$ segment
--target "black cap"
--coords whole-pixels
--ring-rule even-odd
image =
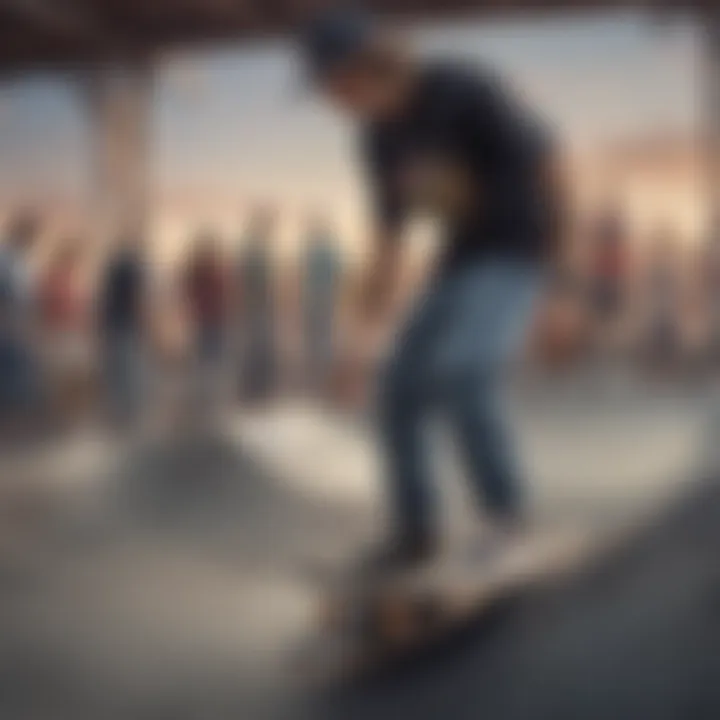
[[[351,7],[335,7],[323,11],[311,20],[301,40],[307,73],[315,80],[350,62],[366,50],[371,42],[374,32],[374,24],[372,18],[360,9]]]

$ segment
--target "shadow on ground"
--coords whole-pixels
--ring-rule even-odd
[[[160,439],[122,457],[99,483],[92,502],[58,506],[40,495],[36,502],[43,512],[22,522],[36,542],[25,547],[26,573],[0,575],[0,717],[10,720],[220,720],[263,717],[388,718],[543,720],[686,720],[720,718],[720,486],[715,481],[702,483],[658,521],[582,572],[518,599],[472,624],[431,652],[360,683],[319,694],[298,691],[288,669],[269,661],[271,645],[285,643],[296,628],[292,605],[302,561],[332,551],[340,555],[367,534],[372,519],[342,506],[329,508],[298,493],[262,467],[237,443],[210,435]]]
[[[648,530],[640,532],[585,571],[505,607],[502,613],[476,620],[462,635],[407,663],[326,694],[322,707],[322,716],[342,718],[496,718],[500,720],[582,720],[677,720],[720,717],[720,570],[716,557],[720,542],[720,485],[708,481]]]

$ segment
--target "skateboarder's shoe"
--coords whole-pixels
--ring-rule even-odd
[[[407,537],[395,538],[368,553],[361,564],[361,573],[368,578],[381,578],[412,571],[432,561],[440,553],[440,544],[435,537],[418,535]]]
[[[528,527],[522,519],[513,519],[494,521],[489,527],[485,527],[469,545],[469,555],[478,566],[502,563],[505,557],[515,551],[525,540],[528,535]]]

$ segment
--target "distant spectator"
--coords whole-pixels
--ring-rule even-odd
[[[616,207],[608,206],[598,219],[592,232],[591,243],[591,298],[594,316],[601,327],[615,323],[624,310],[629,264],[629,239],[621,211]]]
[[[99,308],[100,336],[103,353],[107,398],[113,419],[124,425],[131,423],[137,419],[143,408],[146,357],[145,312],[147,274],[140,241],[132,236],[122,239],[110,258],[101,284]]]
[[[262,400],[273,392],[277,379],[277,328],[273,246],[276,218],[273,209],[263,208],[256,211],[250,220],[242,245],[236,276],[238,305],[241,321],[241,369],[242,375],[241,388],[243,396],[252,400]]]
[[[6,228],[0,252],[0,414],[14,416],[18,413],[29,415],[38,410],[40,390],[36,350],[36,331],[35,298],[30,269],[30,256],[38,238],[39,230],[39,219],[30,212],[22,212],[11,218]]]
[[[342,271],[337,242],[327,222],[320,217],[312,221],[308,232],[304,258],[303,293],[304,354],[306,362],[307,380],[314,389],[324,391],[328,389],[329,373],[333,365],[335,352],[335,322],[339,293],[340,276]]]
[[[45,362],[54,409],[62,413],[71,410],[79,397],[81,388],[89,373],[86,296],[82,284],[81,272],[84,255],[82,247],[77,240],[69,240],[62,243],[51,259],[48,267],[42,277],[39,288],[39,304]]]
[[[202,233],[197,237],[185,278],[187,298],[195,333],[197,356],[202,363],[216,364],[221,361],[226,342],[225,334],[228,308],[228,284],[222,252],[215,238],[209,233]]]
[[[646,287],[646,294],[649,312],[648,341],[649,358],[653,364],[664,366],[670,365],[676,361],[681,342],[680,328],[681,294],[681,281],[678,250],[674,233],[669,228],[662,228],[656,234],[650,245],[647,268]]]
[[[185,273],[185,292],[190,318],[190,330],[194,343],[197,364],[198,397],[207,407],[211,400],[214,407],[220,385],[227,346],[227,329],[229,297],[229,287],[224,259],[219,242],[211,233],[205,231],[197,235]]]
[[[85,319],[84,295],[82,289],[80,272],[83,255],[82,249],[78,241],[68,240],[61,245],[52,257],[39,285],[39,298],[40,316],[43,332],[62,337],[66,332],[75,332],[81,328]]]

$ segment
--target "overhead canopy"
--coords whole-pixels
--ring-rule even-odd
[[[149,55],[168,48],[215,42],[256,38],[291,31],[315,4],[328,0],[0,0],[0,71],[14,71],[34,67],[83,64],[107,58]],[[378,12],[399,17],[451,17],[460,13],[479,14],[520,12],[535,13],[554,10],[567,10],[645,8],[651,5],[686,10],[689,5],[713,4],[711,0],[617,0],[372,0],[366,4]]]

